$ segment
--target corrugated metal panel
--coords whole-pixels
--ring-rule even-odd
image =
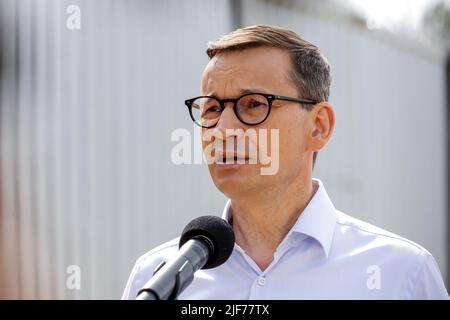
[[[225,199],[215,188],[204,165],[178,166],[171,162],[172,132],[179,127],[194,131],[182,101],[198,91],[201,72],[207,59],[203,52],[207,41],[229,31],[231,26],[230,9],[239,7],[234,2],[186,1],[102,0],[98,1],[2,0],[0,4],[1,73],[0,123],[0,298],[119,298],[135,259],[150,248],[177,235],[192,217],[207,213],[220,214]],[[445,195],[443,62],[407,50],[371,35],[350,24],[326,21],[318,16],[305,14],[283,5],[272,5],[262,1],[244,1],[243,23],[270,23],[289,26],[321,46],[332,64],[334,77],[332,101],[336,106],[337,120],[336,134],[326,151],[319,155],[316,175],[323,179],[338,207],[345,211],[409,237],[430,249],[445,270]],[[74,4],[81,8],[81,30],[66,29],[67,7]],[[69,265],[79,266],[81,271],[81,289],[71,291],[66,285]]]
[[[173,165],[170,160],[171,132],[180,126],[194,131],[183,103],[185,98],[198,92],[201,70],[207,60],[204,50],[207,41],[230,30],[227,2],[181,1],[65,1],[3,0],[0,4],[4,69],[3,73],[1,109],[1,273],[1,297],[30,298],[119,298],[135,259],[152,247],[177,235],[190,219],[222,204],[225,199],[216,191],[205,193],[199,191],[213,188],[205,168]],[[74,4],[81,8],[81,30],[66,29],[67,7]],[[81,290],[68,290],[66,268],[75,264],[81,269]]]

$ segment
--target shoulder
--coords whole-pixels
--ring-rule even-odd
[[[402,298],[411,299],[417,298],[424,299],[436,298],[441,299],[447,299],[448,297],[438,266],[430,252],[420,245],[401,236],[350,216],[337,210],[337,217],[333,245],[331,251],[334,259],[341,260],[349,259],[349,263],[357,268],[367,268],[366,273],[378,272],[391,288],[395,288]]]
[[[367,249],[380,250],[391,250],[398,254],[399,253],[415,256],[424,256],[431,255],[424,247],[412,241],[401,236],[371,224],[350,216],[340,211],[336,211],[337,215],[336,224],[335,236],[340,238],[340,240],[356,246],[363,246]]]
[[[138,258],[131,272],[124,293],[123,291],[122,299],[135,299],[139,291],[152,276],[154,271],[162,261],[167,261],[176,255],[178,249],[179,237],[162,244],[149,251]]]
[[[420,245],[410,240],[381,228],[350,216],[338,210],[333,245],[331,251],[336,257],[341,258],[346,257],[352,260],[352,263],[363,266],[375,266],[381,270],[386,274],[391,274],[394,278],[401,274],[406,277],[403,281],[412,281],[417,275],[424,264],[431,256],[430,252]]]
[[[141,269],[147,265],[153,264],[155,260],[167,259],[174,255],[178,250],[179,240],[179,236],[158,246],[152,249],[138,258],[136,263]]]
[[[385,288],[396,288],[397,292],[401,292],[401,298],[411,299],[416,289],[418,283],[430,277],[422,272],[427,266],[435,260],[432,256],[423,246],[396,234],[375,226],[371,224],[349,216],[339,211],[337,213],[336,225],[333,244],[331,251],[335,259],[339,261],[349,259],[348,262],[358,271],[363,273],[375,273],[382,274],[383,282],[388,286]],[[431,281],[426,280],[426,286],[430,288],[439,286],[440,273],[436,270],[435,280]]]

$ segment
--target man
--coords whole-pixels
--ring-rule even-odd
[[[332,135],[335,123],[333,107],[328,101],[330,82],[330,67],[318,48],[291,31],[277,27],[258,25],[237,30],[209,44],[207,50],[210,60],[203,73],[201,84],[201,96],[186,101],[192,119],[202,127],[204,152],[212,150],[208,167],[215,186],[229,198],[222,216],[229,221],[235,233],[236,243],[231,257],[222,265],[213,269],[198,271],[191,285],[179,295],[179,299],[449,299],[437,265],[430,253],[420,246],[408,240],[353,218],[335,209],[321,181],[311,177],[317,152],[326,145]],[[159,263],[174,256],[179,248],[177,238],[150,251],[138,260],[132,272],[123,295],[123,299],[134,299]],[[267,143],[271,152],[278,152],[276,172],[262,175],[264,165],[261,160],[251,164],[252,157],[260,155],[265,139],[254,139],[245,133],[251,129],[259,132],[263,130],[276,132]],[[256,153],[250,154],[251,147],[235,148],[244,138],[255,145]]]

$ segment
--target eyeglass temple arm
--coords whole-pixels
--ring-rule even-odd
[[[274,98],[278,100],[290,101],[303,103],[308,104],[314,104],[319,103],[313,100],[306,99],[300,98],[294,98],[283,96],[275,95]]]

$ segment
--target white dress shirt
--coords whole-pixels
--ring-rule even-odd
[[[313,183],[318,185],[317,191],[294,225],[277,248],[272,262],[263,272],[237,243],[230,257],[225,263],[217,268],[196,271],[193,282],[179,295],[178,299],[449,299],[438,267],[435,260],[429,252],[418,244],[374,226],[351,217],[335,209],[321,181],[313,178]],[[151,277],[155,268],[163,261],[175,256],[178,250],[178,237],[150,251],[138,259],[132,271],[121,299],[135,299],[138,292]],[[233,212],[228,200],[223,213],[223,218],[230,221]]]

